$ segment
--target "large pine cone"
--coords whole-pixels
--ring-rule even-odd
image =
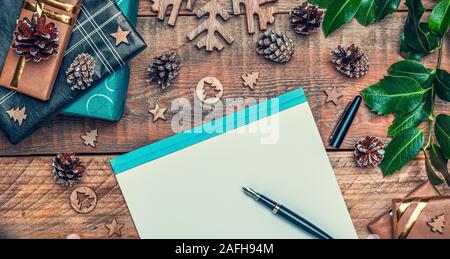
[[[163,90],[169,87],[172,81],[179,73],[182,65],[182,61],[180,57],[176,52],[171,51],[162,54],[161,56],[154,58],[152,63],[148,68],[148,78],[149,76],[148,82],[156,82]]]
[[[36,13],[34,13],[31,21],[26,17],[17,21],[17,29],[14,33],[15,40],[11,46],[15,51],[17,55],[25,57],[26,61],[40,62],[42,60],[46,60],[58,54],[59,30],[53,22],[46,24],[47,17],[44,15],[40,16]]]
[[[86,168],[85,166],[81,164],[80,159],[72,153],[66,153],[62,154],[58,154],[53,160],[53,175],[55,182],[64,186],[71,186],[83,178],[83,175]]]
[[[381,140],[375,137],[368,136],[356,142],[355,147],[354,156],[356,163],[359,167],[374,167],[379,165],[384,157],[385,152],[384,145]]]
[[[291,25],[295,32],[304,35],[308,35],[316,31],[320,27],[322,20],[323,15],[323,11],[320,11],[316,5],[309,4],[308,2],[304,2],[304,3],[296,7],[291,11],[290,16],[290,21]]]
[[[77,56],[66,72],[67,81],[71,87],[72,90],[77,89],[83,90],[90,87],[93,81],[94,72],[96,67],[95,58],[88,54],[82,53]]]
[[[339,45],[336,49],[331,52],[332,61],[335,65],[337,70],[351,78],[357,78],[361,77],[367,73],[369,69],[369,63],[367,55],[358,47],[353,44],[346,49]]]
[[[293,55],[295,46],[292,40],[286,35],[280,32],[275,32],[271,31],[271,32],[266,31],[266,32],[260,34],[259,39],[257,46],[257,52],[262,55],[267,59],[280,63],[285,63],[289,61]]]

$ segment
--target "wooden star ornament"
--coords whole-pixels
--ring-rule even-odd
[[[113,237],[111,236],[117,235],[119,238],[122,235],[121,230],[124,226],[124,224],[119,224],[116,219],[115,216],[110,224],[105,224],[105,227],[109,230],[108,235],[108,237]]]
[[[167,108],[162,108],[158,105],[160,104],[156,104],[154,109],[149,110],[149,114],[150,112],[153,116],[153,122],[155,122],[159,119],[166,120],[165,113],[167,110]]]
[[[115,37],[116,43],[116,47],[123,43],[129,44],[128,37],[131,31],[123,31],[123,30],[119,24],[117,31],[117,32],[110,34],[114,39]]]
[[[342,97],[344,95],[337,91],[336,86],[334,86],[332,90],[324,90],[324,91],[327,96],[325,103],[332,102],[336,105],[338,104],[338,99]]]

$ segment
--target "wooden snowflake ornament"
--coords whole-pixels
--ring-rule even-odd
[[[152,4],[151,8],[153,11],[158,13],[158,19],[160,20],[164,20],[167,11],[169,6],[172,6],[169,19],[168,24],[172,26],[175,26],[179,11],[181,7],[183,0],[149,0],[154,3]],[[186,9],[189,10],[193,10],[195,2],[195,0],[187,0],[186,5]]]
[[[266,30],[268,25],[274,23],[275,19],[274,14],[278,12],[278,8],[274,6],[267,7],[266,9],[261,6],[268,3],[274,3],[278,0],[232,0],[233,4],[233,14],[237,15],[241,14],[240,9],[242,3],[245,7],[247,21],[248,33],[252,34],[255,33],[255,19],[254,15],[257,15],[259,20],[259,26],[260,30]]]
[[[196,14],[199,19],[209,13],[208,18],[201,24],[188,34],[189,40],[193,40],[200,34],[205,31],[207,31],[207,33],[204,37],[197,41],[197,47],[200,49],[206,47],[206,51],[213,51],[215,47],[218,51],[222,50],[224,46],[214,33],[218,32],[228,44],[232,44],[234,42],[234,38],[225,30],[222,24],[218,21],[216,17],[217,15],[221,16],[223,20],[227,20],[231,17],[225,10],[218,2],[218,0],[211,0],[196,12]]]

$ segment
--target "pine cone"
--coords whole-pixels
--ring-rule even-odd
[[[260,34],[259,39],[257,46],[257,52],[262,55],[267,59],[280,63],[284,63],[288,62],[291,58],[294,52],[295,47],[293,41],[286,35],[280,32],[272,32],[274,31],[269,32],[265,32]]]
[[[46,23],[47,16],[43,15],[39,17],[37,13],[34,13],[31,22],[27,17],[17,21],[17,29],[14,33],[15,38],[11,46],[15,51],[17,55],[25,57],[26,61],[39,62],[42,60],[48,60],[50,57],[58,54],[59,31],[54,22]]]
[[[323,11],[320,11],[316,5],[309,4],[308,2],[304,2],[304,3],[296,7],[291,11],[290,16],[290,21],[291,25],[295,32],[304,35],[308,35],[314,32],[319,28],[322,21]]]
[[[340,72],[346,75],[351,78],[355,77],[357,78],[361,77],[367,73],[369,69],[369,63],[367,55],[358,48],[353,44],[346,49],[339,45],[336,49],[331,52],[332,58],[332,62],[336,65],[336,69]]]
[[[149,77],[148,82],[156,82],[163,90],[169,87],[171,82],[179,73],[180,69],[182,65],[182,61],[180,57],[176,52],[171,51],[164,53],[159,57],[155,57],[152,63],[148,68],[148,75]]]
[[[74,155],[76,154],[70,153],[64,153],[62,154],[58,154],[53,160],[53,175],[55,182],[61,185],[66,186],[71,186],[83,178],[84,170],[85,172],[86,167],[82,165],[79,158]]]
[[[360,167],[373,167],[378,166],[381,162],[383,158],[385,153],[384,149],[384,145],[381,140],[375,137],[368,136],[358,141],[355,145],[354,157],[356,161],[356,164]]]
[[[72,90],[78,89],[83,90],[90,87],[93,81],[93,78],[96,65],[95,58],[88,54],[82,53],[77,56],[66,72],[67,81],[71,87]]]

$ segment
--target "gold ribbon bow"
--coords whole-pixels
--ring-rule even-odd
[[[415,224],[428,203],[428,199],[422,199],[417,202],[417,204],[408,220],[406,222],[401,232],[398,237],[400,239],[406,239],[408,236],[411,230]],[[402,203],[394,214],[394,229],[398,228],[397,227],[398,222],[403,215],[406,211],[411,205],[412,204],[412,200],[408,201],[406,201]]]

